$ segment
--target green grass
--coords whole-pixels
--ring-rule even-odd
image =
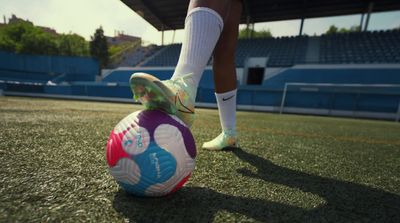
[[[198,150],[196,169],[186,186],[176,193],[164,198],[138,198],[128,195],[120,188],[109,174],[105,158],[105,146],[110,130],[124,117],[141,107],[135,105],[7,97],[0,97],[0,222],[79,222],[83,221],[104,222],[228,222],[250,221],[271,222],[400,222],[400,124],[394,122],[243,112],[238,112],[238,120],[242,149],[220,152],[203,151],[199,149],[203,141],[210,139],[220,133],[218,111],[199,109],[193,131]]]

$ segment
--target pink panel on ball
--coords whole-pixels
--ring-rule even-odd
[[[111,167],[115,166],[120,159],[129,157],[129,156],[124,150],[121,143],[123,137],[127,131],[128,130],[126,130],[121,133],[115,134],[114,129],[111,133],[107,142],[106,156],[108,165]]]

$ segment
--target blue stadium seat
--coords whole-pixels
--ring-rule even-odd
[[[391,63],[400,63],[400,30],[391,30],[389,31],[359,32],[343,33],[324,35],[320,36],[320,63],[325,64],[358,64]]]

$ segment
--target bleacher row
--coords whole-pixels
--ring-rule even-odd
[[[121,61],[119,65],[113,66],[114,67],[124,67],[136,65],[140,65],[140,64],[145,58],[149,57],[159,50],[160,48],[161,47],[154,45],[150,45],[152,46],[142,47],[137,47],[137,49],[131,53],[128,53],[123,56],[123,60]]]
[[[235,60],[237,67],[243,67],[245,60],[249,57],[261,57],[270,56],[268,66],[289,66],[295,63],[304,62],[304,52],[307,45],[307,38],[303,36],[301,37],[289,37],[275,38],[245,39],[238,41]],[[181,44],[172,44],[161,49],[158,55],[144,63],[142,66],[147,67],[154,67],[175,66],[178,60],[181,48]],[[210,59],[209,65],[213,62]]]
[[[269,38],[249,39],[239,39],[236,52],[236,67],[244,67],[246,59],[250,57],[269,57],[267,67],[288,67],[297,64],[317,63],[322,64],[354,64],[377,63],[400,63],[400,30],[389,30],[387,31],[361,32],[342,33],[318,36],[318,44],[317,61],[306,61],[306,55],[309,50],[314,50],[308,47],[308,41],[310,38],[306,36]],[[150,58],[140,65],[146,67],[156,67],[175,66],[179,57],[181,44],[174,44],[162,47],[155,54],[155,56]],[[130,65],[135,66],[139,64],[134,62]]]
[[[253,39],[255,40],[247,39],[238,41],[236,53],[236,65],[239,67],[243,67],[245,62],[248,57],[264,57],[268,56],[270,58],[267,65],[271,67],[283,67],[290,66],[296,63],[303,63],[305,58],[305,51],[307,44],[307,37],[303,36],[298,37],[293,37],[271,38]]]
[[[393,31],[381,31],[361,33],[359,32],[346,33],[329,35],[324,35],[321,37],[320,54],[320,63],[324,64],[341,63],[400,63],[400,31]]]

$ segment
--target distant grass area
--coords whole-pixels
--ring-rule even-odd
[[[128,195],[120,188],[109,174],[105,158],[105,145],[110,131],[122,118],[141,107],[135,105],[9,97],[0,97],[0,222],[84,222],[237,222],[241,221],[284,222],[400,222],[400,124],[392,122],[245,112],[238,112],[238,120],[242,149],[220,152],[198,151],[196,168],[191,178],[184,188],[170,196],[156,199],[138,198]],[[198,146],[220,133],[217,110],[199,109],[193,131]]]

